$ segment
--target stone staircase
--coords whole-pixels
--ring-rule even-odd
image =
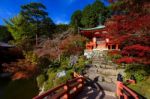
[[[112,92],[115,94],[116,89],[116,85],[117,75],[119,73],[123,74],[124,70],[125,69],[118,69],[118,65],[113,63],[112,61],[109,61],[106,59],[107,51],[95,51],[93,52],[92,61],[92,65],[86,69],[85,68],[85,72],[84,70],[85,74],[84,76],[93,81],[96,79],[97,79],[97,82],[105,91]]]

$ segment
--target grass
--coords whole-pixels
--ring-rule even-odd
[[[132,89],[133,89],[133,90],[147,99],[150,99],[150,77],[148,78],[147,79],[137,83],[137,84],[133,85],[131,84],[127,86]]]

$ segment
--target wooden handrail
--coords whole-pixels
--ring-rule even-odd
[[[137,94],[128,88],[127,86],[123,85],[123,87],[130,95],[134,97],[134,99],[139,99]]]
[[[124,82],[118,81],[117,82],[117,96],[121,97],[122,95],[124,98],[125,99],[129,99],[129,97],[125,92],[125,91],[131,96],[135,98],[133,99],[139,99],[138,95],[127,87],[127,86],[122,83]],[[120,99],[120,98],[119,97],[119,99]]]
[[[67,84],[62,84],[52,89],[47,91],[48,92],[42,93],[42,94],[35,97],[32,99],[42,99],[46,96],[50,95],[51,94],[55,91],[65,86]]]
[[[73,75],[74,78],[72,80],[68,80],[67,82],[56,87],[52,89],[51,89],[48,91],[40,95],[34,97],[33,99],[44,99],[42,98],[48,97],[50,99],[57,99],[61,98],[65,99],[69,99],[79,92],[83,87],[84,85],[84,77],[74,72]]]

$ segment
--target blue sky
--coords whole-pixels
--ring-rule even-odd
[[[56,24],[65,23],[63,24],[68,24],[70,22],[70,18],[73,12],[77,10],[82,10],[86,5],[91,4],[96,0],[0,0],[0,25],[4,25],[3,19],[8,19],[16,15],[20,12],[20,6],[26,4],[30,2],[41,2],[46,6],[47,10],[47,11],[49,14],[49,15]],[[101,0],[105,5],[109,5],[108,4],[107,0]]]

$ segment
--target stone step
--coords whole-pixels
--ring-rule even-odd
[[[119,74],[117,73],[123,72],[123,70],[119,70],[111,69],[103,69],[101,68],[97,70],[97,73],[107,75],[114,75],[112,76]]]
[[[107,64],[100,64],[96,63],[98,64],[95,63],[94,66],[95,64],[98,69],[100,68],[105,69],[117,69],[118,65],[111,65],[111,66]]]
[[[124,69],[120,69],[112,68],[114,69],[110,68],[112,69],[106,68],[94,67],[87,70],[87,71],[92,73],[96,73],[101,74],[99,73],[109,75],[109,74],[112,75],[117,75],[118,73],[122,73],[123,75]]]
[[[93,73],[93,74],[88,73],[84,75],[84,76],[93,80],[96,78],[99,79],[97,80],[101,82],[114,83],[115,85],[117,77],[115,76],[109,75],[97,74]]]

